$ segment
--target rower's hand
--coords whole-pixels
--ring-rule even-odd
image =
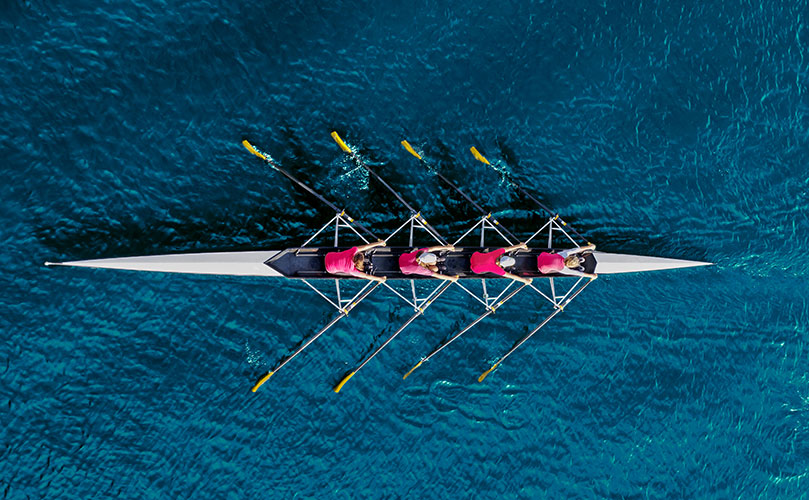
[[[518,248],[522,249],[523,250],[528,250],[528,247],[526,243],[520,243]]]
[[[456,249],[454,245],[448,245],[444,248],[449,251],[455,251]]]
[[[521,281],[526,285],[530,285],[532,283],[533,279],[531,278],[525,278]]]
[[[458,281],[459,280],[459,276],[460,275],[450,276],[449,281],[450,281],[454,283]]]
[[[592,281],[597,279],[598,277],[598,275],[596,274],[590,274],[589,276],[591,280]]]
[[[387,279],[387,277],[374,277],[374,281],[375,281],[379,283],[384,283]]]
[[[377,245],[382,247],[386,247],[387,245],[386,241],[384,240],[378,240]]]

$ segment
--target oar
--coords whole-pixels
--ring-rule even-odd
[[[446,240],[438,233],[416,209],[409,204],[406,200],[372,169],[366,165],[360,157],[351,149],[348,146],[337,133],[336,131],[332,131],[331,136],[342,150],[352,158],[358,165],[362,167],[371,175],[390,191],[402,204],[410,210],[411,214],[416,215],[419,222],[439,241],[444,245],[448,244]]]
[[[427,309],[451,284],[451,282],[445,282],[440,285],[438,290],[433,295],[433,297],[426,301],[422,307],[418,308],[417,312],[412,316],[398,329],[381,345],[372,353],[361,362],[359,366],[345,376],[333,389],[335,393],[339,393],[342,388],[345,384],[351,378],[378,354],[382,350]]]
[[[576,229],[569,225],[560,217],[558,213],[553,212],[536,198],[529,193],[516,183],[510,175],[504,170],[496,169],[503,177],[513,187],[524,196],[536,204],[556,220],[558,220],[560,224],[567,227],[572,231],[583,241],[587,242],[588,240],[581,235]],[[475,147],[471,147],[470,150],[475,159],[487,165],[494,167]]]
[[[489,217],[494,225],[497,226],[514,239],[515,242],[521,241],[515,235],[502,225],[500,223],[496,218],[491,217],[491,212],[487,211],[459,188],[459,187],[442,174],[435,169],[429,168],[429,164],[414,149],[406,140],[401,141],[401,143],[404,148],[412,155],[421,161],[428,169],[430,171],[434,173],[443,181],[458,193],[484,215]]]
[[[350,311],[378,287],[381,283],[377,282],[346,306],[342,310],[340,314],[334,318],[323,328],[297,349],[289,356],[283,359],[279,364],[260,379],[251,389],[253,393],[273,375],[312,343],[320,336],[332,327],[340,320],[347,316]]]
[[[477,382],[481,382],[505,360],[509,356],[530,338],[547,324],[554,316],[563,311],[565,306],[568,304],[594,280],[592,279],[580,288],[562,304],[556,307],[556,309],[535,328],[530,332],[519,340],[509,351],[498,360],[487,370],[480,375]]]
[[[243,140],[242,145],[251,153],[264,161],[274,169],[283,175],[303,189],[314,196],[337,213],[341,213],[346,219],[369,236],[375,241],[379,239],[372,232],[336,206],[324,197],[296,178],[287,171],[274,162],[270,156],[260,151],[247,140]]]
[[[504,298],[492,306],[489,307],[486,312],[481,315],[461,330],[446,341],[442,343],[428,355],[424,357],[403,376],[404,380],[425,362],[427,361],[477,324],[488,316],[492,314],[501,306],[512,298],[526,286],[524,283],[523,285],[513,291]]]

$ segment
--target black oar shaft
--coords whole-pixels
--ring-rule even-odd
[[[555,213],[547,207],[532,195],[520,186],[515,182],[508,176],[507,179],[511,185],[527,198],[535,203],[539,206],[548,214],[553,217],[557,218],[559,217],[558,213]],[[560,220],[564,226],[565,226],[578,236],[582,241],[589,241],[581,235],[574,227],[570,225],[560,218]]]
[[[299,347],[291,354],[283,359],[276,367],[270,371],[274,373],[282,368],[323,334],[336,324],[336,323],[348,315],[342,312],[334,318],[325,326]]]
[[[335,130],[330,134],[334,140],[342,150],[352,158],[357,164],[363,168],[378,181],[389,191],[413,214],[421,214],[411,205],[392,187],[380,176],[376,172],[366,165],[364,161],[351,149],[347,145],[337,133]],[[433,227],[423,217],[419,216],[418,220],[430,233],[444,245],[448,244],[445,238]]]
[[[420,213],[402,198],[400,194],[393,189],[388,183],[366,165],[355,155],[354,158],[359,163],[372,175],[390,191],[403,205],[409,209],[412,215],[419,214],[418,221],[444,245],[448,244],[445,238],[431,225],[427,221],[424,217],[420,216]]]
[[[458,187],[456,184],[451,181],[445,176],[436,170],[428,168],[428,170],[434,173],[443,181],[472,205],[483,215],[490,216],[492,213],[486,210]],[[422,162],[425,166],[429,165],[410,145],[407,141],[401,141],[406,150]],[[506,227],[502,226],[497,219],[493,219],[494,224],[496,225],[517,242],[519,239],[510,231]]]
[[[276,163],[267,155],[260,151],[247,141],[243,139],[242,143],[251,153],[263,160],[274,169],[286,177],[291,181],[315,197],[336,212],[341,213],[356,227],[364,232],[374,240],[378,240],[378,237],[372,232],[347,214],[323,196],[295,177]]]
[[[514,181],[510,174],[499,169],[496,169],[510,185],[514,188],[521,194],[536,204],[549,215],[558,220],[575,234],[583,241],[588,241],[573,227],[559,217],[559,214],[551,210],[535,197]],[[484,162],[491,165],[488,161]]]
[[[461,330],[446,341],[444,342],[436,349],[423,359],[426,361],[430,359],[465,333],[476,325],[481,321],[495,312],[491,309],[489,309]]]
[[[548,316],[536,327],[517,342],[515,344],[507,353],[503,355],[497,363],[498,364],[502,363],[503,361],[515,351],[525,342],[532,336],[541,329],[556,315],[562,311],[563,309],[557,308]]]
[[[502,175],[504,180],[506,180],[523,195],[535,203],[547,213],[552,216],[554,220],[558,220],[564,226],[566,226],[580,238],[584,241],[588,241],[576,229],[571,226],[568,226],[566,222],[558,216],[560,215],[552,211],[532,195],[525,190],[518,184],[513,179],[508,172],[495,167],[473,146],[470,150],[475,158],[479,161],[492,167]]]
[[[435,172],[439,178],[451,187],[474,206],[484,215],[489,215],[492,213],[487,211],[459,188],[442,174],[438,172]],[[496,219],[493,219],[495,225],[496,225],[507,234],[516,242],[520,241],[518,237],[504,226]]]
[[[352,153],[352,156],[355,160],[358,163],[371,175],[387,189],[412,213],[416,213],[418,211],[412,206],[394,189],[380,176],[373,170],[369,167],[356,155]]]

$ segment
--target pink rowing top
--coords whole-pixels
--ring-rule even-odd
[[[417,261],[417,256],[422,252],[426,251],[428,248],[424,248],[411,252],[402,254],[399,259],[399,265],[402,272],[407,275],[410,274],[414,274],[427,276],[431,276],[434,274],[431,270],[421,266]]]
[[[543,274],[551,274],[565,269],[564,258],[558,254],[553,254],[546,252],[542,252],[537,258],[538,271]]]
[[[358,248],[356,246],[340,252],[330,252],[325,255],[325,263],[326,271],[331,274],[347,274],[357,276],[359,272],[354,265],[353,260],[354,256],[357,252]]]
[[[470,266],[472,271],[477,274],[490,273],[496,274],[502,276],[507,272],[497,264],[497,259],[505,253],[505,248],[499,248],[501,249],[486,253],[478,252],[474,252],[470,260]]]

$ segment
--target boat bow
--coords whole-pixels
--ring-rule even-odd
[[[636,255],[607,253],[595,251],[594,254],[597,262],[596,271],[599,275],[604,274],[615,274],[664,270],[704,266],[713,265],[713,263],[696,261],[674,259]]]

